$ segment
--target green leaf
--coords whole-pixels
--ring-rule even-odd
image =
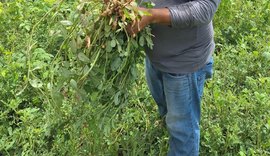
[[[3,11],[3,5],[1,1],[0,4],[0,15]]]
[[[119,102],[119,97],[121,94],[121,92],[119,91],[115,94],[114,99],[114,101],[115,105],[119,105],[120,101]]]
[[[132,18],[131,17],[131,16],[128,10],[126,9],[122,10],[124,11],[124,16],[128,19]]]
[[[17,99],[12,99],[9,104],[8,106],[14,110],[16,110],[21,103],[22,101],[23,100],[19,99],[15,98]]]
[[[77,44],[75,40],[76,39],[72,39],[70,43],[71,52],[76,53],[77,51]]]
[[[262,54],[263,56],[266,60],[270,60],[270,52],[265,52]]]
[[[51,83],[47,83],[47,89],[50,90],[52,89],[52,87]]]
[[[147,8],[153,8],[155,5],[155,3],[151,2],[144,2],[143,5],[144,6]]]
[[[53,90],[52,93],[52,97],[55,103],[55,104],[60,105],[62,104],[64,97],[59,91]]]
[[[77,39],[76,43],[77,47],[78,48],[82,48],[82,46],[84,42],[84,40],[80,39],[82,38],[78,36]],[[90,42],[90,44],[91,44],[91,43]]]
[[[113,71],[117,70],[120,66],[122,62],[121,58],[119,57],[118,57],[115,59],[114,60],[111,65],[111,70]]]
[[[151,37],[150,36],[146,36],[145,38],[147,42],[147,46],[151,49],[153,49],[153,42]]]
[[[133,46],[136,50],[139,46],[136,40],[132,38],[131,40],[132,46],[132,48]]]
[[[43,86],[43,82],[38,79],[34,79],[29,81],[32,87],[37,88],[41,88]]]
[[[72,76],[72,72],[67,68],[61,68],[59,71],[60,74],[62,78],[67,79],[71,77]]]
[[[74,24],[70,21],[68,20],[63,20],[59,22],[61,23],[61,24],[65,26],[70,26]]]
[[[77,89],[78,87],[77,86],[77,82],[73,79],[71,79],[70,82],[70,84],[73,89]]]
[[[8,132],[11,137],[13,133],[12,127],[8,127]]]
[[[241,156],[246,156],[246,154],[242,151],[240,151],[239,154]]]
[[[117,46],[117,48],[118,52],[122,52],[122,47],[119,43]]]
[[[14,144],[16,140],[14,138],[14,140],[7,142],[6,146],[5,144],[5,149],[9,149],[15,146],[14,145]]]
[[[138,72],[136,66],[135,65],[131,67],[131,73],[133,78],[136,79],[137,79],[138,75]]]
[[[145,44],[145,40],[143,36],[140,36],[139,40],[139,44],[142,48]]]
[[[43,60],[49,61],[50,60],[53,58],[53,55],[48,53],[42,48],[36,48],[33,53],[33,57],[34,59]]]
[[[90,60],[85,54],[81,52],[81,53],[78,54],[78,56],[79,60],[83,62],[88,63],[90,62]]]
[[[111,42],[109,41],[107,41],[106,44],[106,52],[111,52],[112,50]]]
[[[98,98],[99,92],[94,92],[92,93],[91,93],[90,97],[92,101],[96,101]]]
[[[110,42],[111,46],[111,47],[115,47],[116,45],[116,40],[112,39],[114,40],[111,40],[111,44]]]
[[[111,26],[109,25],[105,25],[105,32],[109,33],[111,30]]]
[[[88,73],[89,69],[89,66],[87,64],[83,69],[83,73],[84,75]]]
[[[31,28],[30,25],[25,25],[25,29],[28,31],[30,31]]]

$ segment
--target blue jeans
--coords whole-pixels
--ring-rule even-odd
[[[151,63],[147,57],[146,60],[146,77],[149,89],[156,103],[157,103],[159,112],[161,116],[166,116],[166,125],[170,135],[169,142],[169,149],[168,156],[199,156],[200,127],[199,126],[201,109],[200,108],[200,104],[203,92],[204,85],[205,79],[212,77],[213,60],[212,58],[204,67],[193,73],[183,74],[176,74],[163,72],[155,68]]]

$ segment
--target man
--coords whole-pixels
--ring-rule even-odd
[[[168,156],[195,156],[199,155],[199,149],[200,131],[199,127],[200,115],[200,105],[205,79],[211,77],[213,64],[212,55],[215,46],[213,38],[213,32],[212,19],[221,0],[154,0],[155,8],[151,9],[139,8],[149,12],[152,16],[143,16],[141,20],[133,27],[129,27],[129,31],[133,36],[146,26],[151,24],[154,45],[153,50],[146,49],[147,56],[146,61],[146,76],[148,85],[152,95],[158,106],[160,115],[166,117],[166,125],[170,135]]]

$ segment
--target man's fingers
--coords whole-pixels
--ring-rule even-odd
[[[127,26],[126,29],[128,33],[131,37],[135,37],[138,32],[136,25],[137,25],[136,23],[133,27],[131,24]]]
[[[131,27],[134,27],[136,25],[137,21],[135,20],[134,20],[131,25]]]
[[[141,31],[139,22],[137,22],[137,29],[139,33]]]

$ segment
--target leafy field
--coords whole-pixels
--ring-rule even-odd
[[[126,19],[117,19],[117,28],[113,22],[119,15],[113,15],[113,19],[109,17],[100,16],[104,7],[99,0],[66,1],[47,0],[41,1],[19,0],[0,1],[0,129],[0,155],[132,155],[166,155],[168,144],[168,135],[165,127],[158,115],[156,106],[148,90],[144,76],[144,59],[143,46],[151,46],[149,28],[133,39],[126,36],[120,23],[136,18],[132,15],[141,14],[131,8],[126,8],[130,16],[126,12]],[[216,48],[215,55],[215,70],[212,80],[208,81],[205,88],[202,106],[201,133],[201,142],[200,153],[204,156],[214,155],[241,156],[249,155],[262,156],[270,155],[270,23],[270,0],[223,0],[214,20]],[[89,43],[84,43],[85,37]]]

